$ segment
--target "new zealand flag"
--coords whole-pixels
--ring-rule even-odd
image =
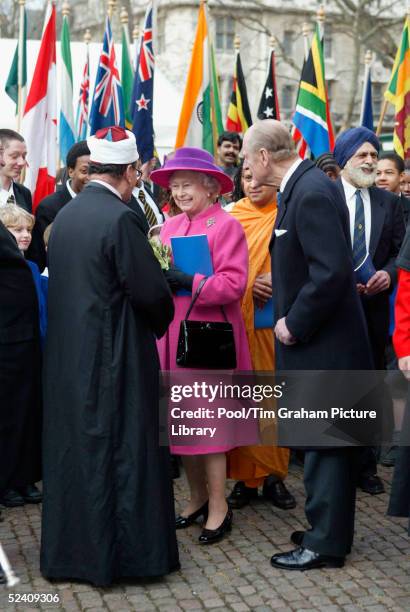
[[[154,74],[155,59],[154,58],[152,34],[152,25],[153,11],[152,6],[147,9],[145,20],[144,30],[141,42],[134,80],[131,102],[130,113],[133,119],[133,125],[132,130],[135,134],[138,150],[142,163],[144,163],[152,158],[154,154],[153,108],[153,96]]]
[[[99,129],[115,125],[124,127],[124,117],[122,91],[120,76],[116,61],[114,45],[109,18],[107,16],[103,43],[103,47],[98,68],[89,122],[90,124],[90,133],[93,134]]]

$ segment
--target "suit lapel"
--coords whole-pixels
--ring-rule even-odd
[[[289,179],[287,183],[284,191],[282,195],[281,201],[273,231],[269,245],[269,250],[273,249],[272,248],[275,237],[275,229],[280,228],[286,214],[288,203],[290,199],[292,192],[293,188],[298,180],[303,174],[315,165],[309,160],[304,160],[296,169]]]
[[[379,191],[377,188],[371,187],[369,189],[371,212],[371,227],[369,247],[369,253],[371,258],[373,258],[375,254],[382,230],[385,218],[385,213]]]

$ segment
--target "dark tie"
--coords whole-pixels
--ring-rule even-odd
[[[16,202],[14,194],[10,194],[7,200],[7,204],[15,204]]]
[[[355,270],[364,260],[367,252],[366,245],[365,228],[364,205],[360,190],[356,190],[356,204],[354,228],[353,243],[353,261]]]
[[[145,193],[141,188],[138,193],[138,197],[140,201],[143,205],[145,214],[148,224],[150,228],[157,224],[157,220],[154,212],[148,203],[146,199]]]
[[[279,191],[277,191],[276,197],[277,205],[278,209],[280,207],[282,198],[282,193]]]

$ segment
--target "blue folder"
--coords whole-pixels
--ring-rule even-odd
[[[255,329],[272,328],[274,327],[273,299],[271,297],[265,304],[262,310],[255,305],[254,308],[254,325]]]
[[[197,273],[209,276],[213,274],[213,268],[211,256],[209,248],[208,239],[206,234],[177,237],[172,237],[171,241],[174,263],[180,270],[187,274],[193,275]],[[176,295],[190,295],[189,291],[183,290],[179,290]]]

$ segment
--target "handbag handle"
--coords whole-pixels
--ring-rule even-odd
[[[204,277],[200,282],[198,286],[194,296],[191,301],[190,305],[186,314],[185,319],[186,320],[188,319],[191,312],[197,300],[202,289],[206,282],[209,277]],[[220,307],[224,318],[227,323],[229,322],[226,316],[226,314],[223,306],[221,305]]]

